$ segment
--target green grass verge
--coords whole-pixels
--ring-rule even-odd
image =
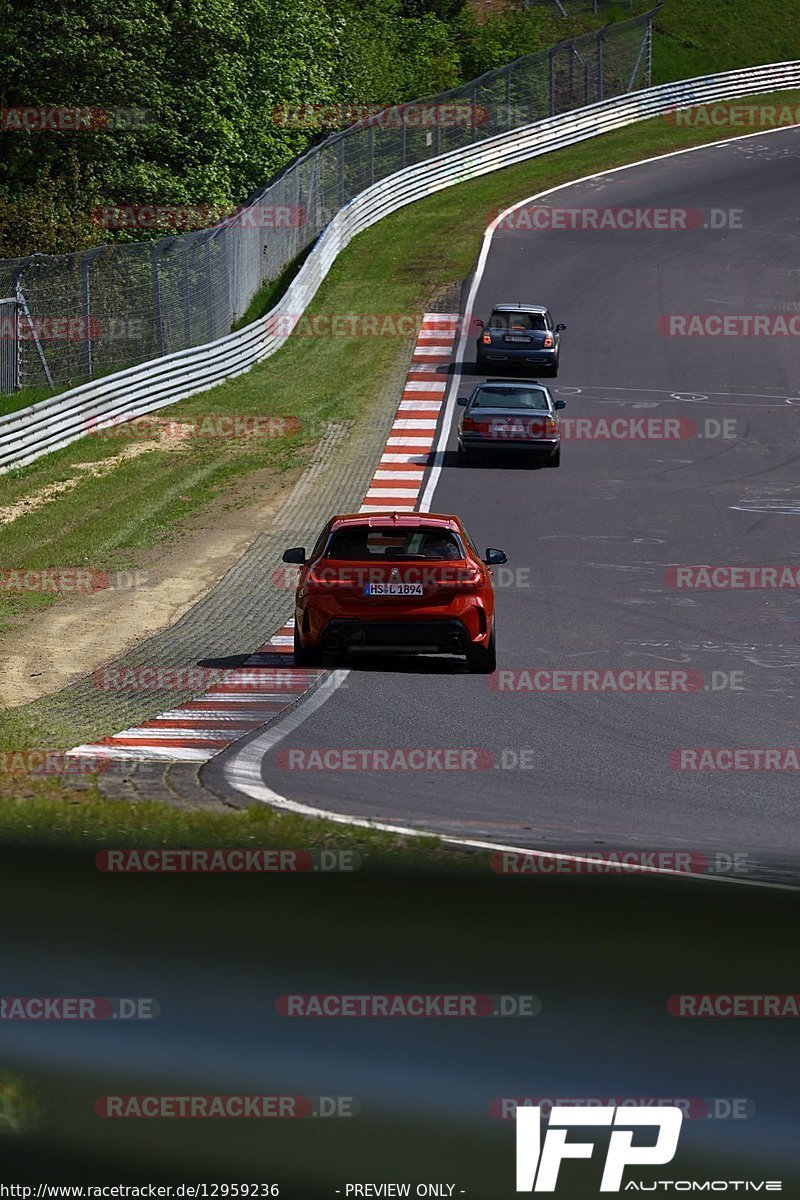
[[[88,779],[79,790],[57,779],[41,781],[12,776],[5,781],[11,793],[0,798],[0,844],[79,845],[92,852],[106,847],[280,848],[351,851],[355,868],[390,858],[400,849],[408,866],[433,867],[440,865],[474,867],[474,856],[443,847],[436,838],[406,838],[376,830],[355,828],[328,821],[306,818],[257,805],[237,812],[219,813],[186,810],[149,802],[132,803],[106,799]]]
[[[653,84],[724,71],[755,64],[792,60],[800,57],[800,0],[761,0],[756,4],[735,0],[666,0],[655,23],[653,45]]]

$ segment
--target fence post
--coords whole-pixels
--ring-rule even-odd
[[[189,234],[185,234],[183,238],[182,261],[182,279],[184,330],[184,348],[189,348],[191,344],[191,316],[189,298],[189,264],[188,260],[189,246]]]
[[[596,69],[597,80],[596,84],[597,94],[596,98],[598,102],[604,98],[603,63],[603,30],[597,32]]]
[[[93,365],[91,335],[91,296],[90,287],[91,255],[85,254],[80,258],[82,303],[84,327],[84,369],[87,379],[91,380],[93,376]]]
[[[339,143],[338,169],[339,181],[340,208],[345,206],[345,157],[344,152],[345,142],[345,138],[341,137]]]
[[[210,341],[214,339],[215,333],[213,315],[213,301],[211,259],[211,236],[206,236],[204,242],[204,267],[205,281],[204,290],[206,298],[207,332],[207,340]]]
[[[32,316],[22,285],[22,275],[27,266],[38,257],[43,257],[33,253],[23,261],[14,273],[13,279],[15,291],[15,298],[28,323],[41,365],[49,387],[54,387],[54,382],[35,323]],[[19,353],[19,338],[17,338]],[[18,326],[16,332],[18,336]]]
[[[374,168],[374,122],[371,122],[369,126],[369,162],[370,184],[375,183]]]
[[[511,122],[511,70],[509,65],[505,72],[505,96],[506,118],[505,126],[509,131],[512,127]]]
[[[162,242],[154,242],[151,248],[151,268],[152,290],[153,316],[158,356],[162,356],[164,352],[164,340],[161,307],[160,285],[158,265],[158,260],[161,252]]]
[[[19,316],[20,306],[16,297],[0,298],[0,322],[5,329],[8,320],[5,310],[10,310],[11,315],[10,322],[11,334],[3,333],[0,343],[0,395],[16,392],[20,389],[19,366]]]
[[[552,48],[549,53],[549,116],[555,116],[555,73],[554,69],[555,61],[555,52]]]

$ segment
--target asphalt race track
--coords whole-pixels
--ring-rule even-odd
[[[497,229],[474,306],[484,318],[494,302],[543,302],[567,325],[555,395],[567,399],[566,417],[681,418],[697,435],[671,440],[565,440],[560,471],[505,461],[459,468],[452,428],[431,510],[460,514],[477,545],[503,547],[515,574],[498,592],[498,670],[665,668],[701,672],[705,686],[694,693],[608,695],[497,692],[486,677],[468,675],[460,660],[400,658],[358,662],[335,691],[277,744],[271,729],[215,759],[205,770],[236,784],[244,758],[260,761],[261,781],[281,797],[330,811],[515,846],[598,852],[623,848],[716,850],[723,855],[746,854],[751,876],[795,883],[800,875],[797,832],[798,774],[791,771],[680,771],[668,765],[672,750],[699,747],[783,748],[798,745],[796,703],[800,688],[799,599],[793,590],[676,590],[665,583],[665,571],[678,565],[784,565],[800,559],[800,484],[796,431],[800,393],[798,342],[791,337],[666,337],[658,325],[667,314],[786,314],[798,308],[800,134],[787,130],[673,156],[565,187],[540,202],[555,206],[703,209],[699,228],[655,231]],[[495,767],[478,771],[282,770],[277,753],[290,748],[478,747],[493,752]],[[477,383],[470,337],[457,393]],[[707,227],[711,209],[725,210],[726,228]],[[522,750],[531,752],[526,770],[513,765]],[[726,423],[731,437],[711,436]]]

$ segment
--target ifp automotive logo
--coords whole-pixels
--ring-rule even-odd
[[[644,1183],[633,1179],[623,1180],[626,1167],[652,1167],[671,1163],[676,1154],[684,1112],[676,1105],[641,1108],[613,1105],[588,1107],[568,1105],[554,1105],[550,1108],[547,1132],[542,1140],[541,1127],[542,1107],[518,1106],[516,1110],[516,1192],[555,1192],[561,1165],[564,1159],[591,1159],[595,1148],[591,1141],[566,1141],[570,1127],[612,1127],[599,1188],[600,1192],[656,1191],[782,1191],[782,1180],[711,1180],[661,1179]],[[657,1136],[653,1144],[633,1145],[635,1131],[648,1126],[657,1127]]]
[[[683,1114],[678,1106],[667,1106],[652,1110],[625,1108],[614,1106],[587,1108],[576,1106],[553,1106],[550,1111],[547,1132],[542,1143],[541,1128],[541,1109],[520,1107],[516,1114],[517,1175],[515,1189],[519,1192],[555,1192],[562,1159],[592,1158],[594,1147],[591,1142],[567,1142],[567,1130],[574,1126],[619,1126],[611,1134],[599,1191],[616,1192],[622,1190],[624,1167],[663,1165],[672,1161],[677,1149]],[[658,1135],[654,1145],[633,1146],[633,1130],[645,1126],[658,1126]]]

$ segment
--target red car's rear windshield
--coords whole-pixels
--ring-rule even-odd
[[[357,561],[395,561],[424,559],[443,560],[455,560],[464,558],[464,551],[457,537],[446,530],[420,526],[374,528],[358,526],[340,529],[332,534],[325,551],[325,557]]]

